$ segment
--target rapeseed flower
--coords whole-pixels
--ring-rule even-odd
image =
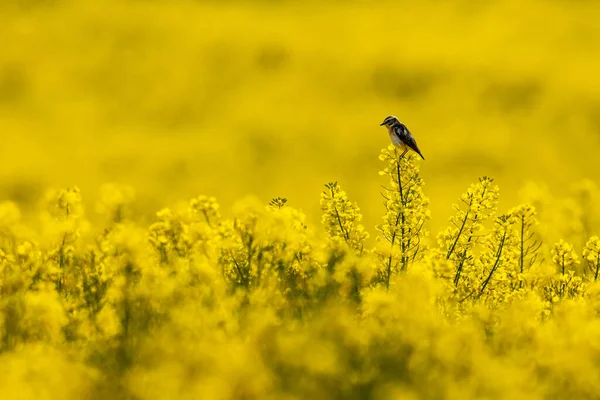
[[[24,371],[30,371],[14,357],[44,357],[40,362],[72,367],[77,384],[63,386],[65,395],[88,396],[101,381],[109,395],[153,397],[154,391],[184,391],[191,398],[202,396],[319,397],[403,396],[408,392],[421,397],[433,392],[442,397],[474,397],[501,393],[518,397],[535,390],[544,395],[574,396],[595,391],[595,367],[588,365],[589,375],[570,386],[548,381],[545,374],[560,375],[576,350],[577,361],[594,355],[596,292],[591,283],[600,269],[598,237],[591,237],[582,251],[590,272],[585,279],[577,268],[579,260],[573,246],[562,240],[551,247],[552,262],[539,257],[538,217],[533,206],[524,204],[496,217],[498,189],[488,177],[469,187],[448,228],[438,235],[438,247],[426,247],[427,200],[414,156],[402,159],[389,148],[383,152],[384,172],[390,179],[379,245],[371,251],[360,211],[337,184],[328,184],[321,198],[325,238],[289,200],[277,196],[267,204],[251,198],[240,201],[229,218],[212,196],[195,196],[184,206],[162,208],[148,227],[136,220],[132,198],[114,186],[106,186],[99,202],[104,224],[90,230],[79,190],[67,189],[49,194],[41,214],[40,235],[24,229],[20,210],[13,204],[5,204],[0,229],[0,355]],[[558,323],[572,327],[559,332],[576,347],[566,349],[557,340]],[[497,383],[485,369],[491,368],[503,377]],[[398,371],[411,372],[411,384],[398,375]],[[557,359],[545,358],[546,353],[557,354]],[[13,372],[10,382],[21,382]],[[588,339],[577,341],[575,332]],[[431,373],[440,378],[430,383]],[[540,364],[547,373],[537,373]]]
[[[326,229],[328,235],[331,240],[345,243],[356,253],[360,255],[364,250],[365,242],[369,235],[365,230],[361,223],[362,217],[359,207],[354,203],[349,200],[346,194],[340,187],[337,182],[331,182],[325,185],[326,189],[321,195],[320,201],[322,214],[322,222]]]
[[[587,242],[583,250],[583,257],[588,263],[589,270],[593,277],[593,281],[597,281],[600,270],[600,238],[597,236],[592,236]]]
[[[422,258],[426,248],[424,240],[429,234],[425,224],[430,219],[429,200],[424,194],[423,189],[424,183],[419,173],[419,168],[416,155],[412,153],[406,156],[401,156],[395,146],[391,145],[381,151],[379,158],[385,165],[379,174],[389,177],[388,187],[384,187],[383,195],[386,212],[383,218],[384,222],[377,227],[380,233],[379,242],[388,242],[389,249],[379,251],[380,261],[379,274],[382,281],[389,287],[391,277],[394,273],[407,270],[409,265]]]

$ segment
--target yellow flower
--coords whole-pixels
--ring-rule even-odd
[[[382,150],[379,159],[384,162],[384,167],[380,174],[388,176],[389,182],[383,194],[386,213],[383,218],[384,222],[377,227],[383,240],[389,243],[390,251],[379,252],[380,260],[379,272],[381,281],[388,287],[393,273],[407,269],[410,264],[421,258],[425,251],[424,240],[429,233],[425,225],[430,218],[429,200],[424,194],[423,189],[424,183],[419,172],[419,163],[415,162],[418,156],[412,153],[402,158],[394,146],[391,145],[387,148]]]
[[[597,281],[600,270],[600,237],[596,236],[592,236],[587,242],[584,247],[583,252],[583,257],[588,261],[588,265],[590,270],[594,277],[594,281]]]
[[[518,239],[518,251],[519,273],[522,274],[536,261],[541,244],[541,240],[537,238],[533,228],[539,224],[535,207],[529,204],[524,204],[510,210],[509,214],[515,223]]]
[[[330,239],[337,242],[345,242],[356,254],[361,254],[364,250],[365,241],[369,236],[361,223],[362,217],[358,206],[350,201],[345,193],[336,182],[332,182],[325,185],[326,190],[322,192],[320,201],[322,214],[322,222]]]
[[[459,285],[463,271],[475,268],[474,263],[474,249],[482,237],[483,223],[495,213],[499,196],[499,188],[493,184],[493,179],[487,177],[479,178],[479,183],[471,185],[461,197],[462,207],[455,203],[454,208],[458,213],[450,218],[450,226],[438,235],[439,252],[448,260],[452,261],[455,265],[455,274],[453,278],[454,287]]]
[[[552,260],[559,268],[561,274],[564,275],[567,270],[571,267],[580,263],[577,255],[573,248],[573,245],[570,244],[561,239],[559,242],[555,243],[552,249]]]

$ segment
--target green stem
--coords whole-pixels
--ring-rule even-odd
[[[494,272],[496,271],[499,266],[501,257],[503,250],[504,245],[506,238],[506,231],[504,231],[503,236],[500,242],[498,250],[496,255],[496,259],[494,264],[487,278],[484,282],[477,297],[478,299],[482,295],[486,287],[489,283],[492,277]]]
[[[399,189],[401,210],[400,209],[401,221],[401,252],[402,250],[401,256],[402,270],[406,269],[406,251],[405,234],[406,236],[405,227],[405,213],[404,215],[405,203],[403,194],[403,190],[400,171],[400,158],[397,162],[397,177]]]
[[[468,218],[470,212],[470,208],[472,204],[472,198],[469,204],[469,208],[465,214],[461,226],[457,235],[454,241],[447,254],[447,260],[450,259],[450,258],[454,251],[459,240],[466,225],[466,222]]]
[[[349,244],[349,240],[350,238],[349,233],[344,227],[342,223],[341,218],[337,209],[334,204],[333,208],[335,212],[340,229],[345,240],[347,244]],[[334,203],[335,195],[333,188],[330,189],[331,193],[332,203]]]

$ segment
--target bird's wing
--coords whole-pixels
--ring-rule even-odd
[[[424,157],[419,149],[415,140],[411,134],[406,126],[401,124],[396,126],[394,130],[396,135],[410,148],[418,154],[424,159]]]

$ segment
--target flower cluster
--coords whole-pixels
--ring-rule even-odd
[[[326,228],[327,234],[331,240],[339,242],[345,242],[355,253],[359,254],[363,253],[366,240],[369,236],[361,223],[362,217],[359,207],[354,203],[349,200],[346,194],[340,187],[337,182],[331,182],[325,185],[326,189],[321,195],[320,201],[322,214],[322,222]]]
[[[597,236],[592,236],[586,244],[583,251],[583,256],[585,260],[587,260],[591,274],[593,275],[593,281],[597,281],[600,269],[600,238]]]
[[[379,158],[384,163],[384,167],[380,174],[389,178],[388,186],[384,188],[383,196],[386,212],[383,218],[383,223],[377,227],[381,235],[379,240],[387,242],[387,246],[380,246],[380,278],[388,288],[392,276],[395,272],[408,270],[409,265],[420,259],[425,250],[424,240],[428,235],[428,231],[424,224],[430,219],[429,200],[424,194],[423,189],[424,183],[419,173],[418,155],[412,154],[402,156],[395,147],[391,145],[382,151]]]
[[[464,272],[468,273],[477,269],[474,250],[483,237],[482,233],[485,221],[492,217],[496,211],[499,194],[499,188],[493,184],[493,179],[486,177],[482,177],[477,184],[473,184],[460,198],[463,207],[455,204],[456,215],[450,218],[450,226],[438,235],[438,250],[439,254],[454,265],[454,273],[452,279],[453,284],[456,288],[464,277]]]

